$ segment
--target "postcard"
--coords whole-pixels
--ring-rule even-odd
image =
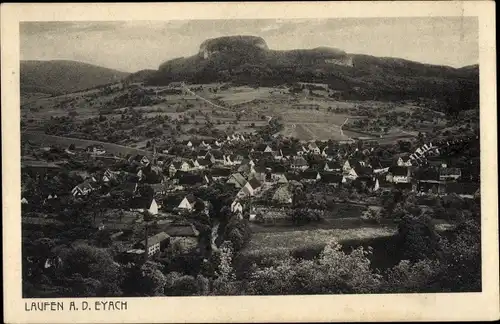
[[[366,2],[233,2],[165,3],[5,4],[1,6],[2,42],[2,134],[4,314],[6,323],[137,323],[447,321],[493,320],[500,318],[499,287],[496,66],[494,1]]]

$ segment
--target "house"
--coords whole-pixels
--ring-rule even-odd
[[[410,168],[405,166],[394,166],[389,168],[388,174],[386,176],[386,181],[394,183],[410,183],[411,178],[410,175],[411,175]]]
[[[238,154],[234,154],[229,157],[234,165],[238,165],[242,164],[242,163],[244,159],[242,155]],[[251,161],[252,163],[254,162],[252,161]]]
[[[406,156],[400,156],[397,160],[397,165],[400,166],[404,166],[408,167],[413,165],[412,164],[410,157],[405,155]]]
[[[279,184],[287,184],[288,182],[288,180],[285,174],[283,173],[272,173],[271,176],[271,180]]]
[[[297,152],[298,157],[299,156],[305,155],[310,152],[309,151],[306,147],[302,146],[301,147]]]
[[[299,182],[301,179],[301,178],[298,173],[294,172],[289,172],[285,173],[285,175],[286,179],[290,182],[291,181],[295,181]]]
[[[277,150],[277,151],[272,152],[272,155],[275,160],[279,161],[283,159],[283,155],[281,150]]]
[[[168,160],[169,159],[165,156],[161,156],[156,159],[156,164],[160,166],[162,166],[166,164]]]
[[[266,158],[270,159],[279,160],[282,158],[279,151],[273,151],[269,152],[263,152],[261,158]]]
[[[359,165],[359,161],[353,159],[349,159],[345,161],[342,167],[343,172],[347,174],[357,165]]]
[[[243,211],[243,207],[241,203],[238,199],[235,199],[231,204],[231,208],[230,208],[232,213],[242,213]]]
[[[445,189],[444,191],[448,194],[454,193],[463,198],[470,199],[472,199],[476,197],[480,194],[480,187],[479,183],[462,183],[450,182],[452,183],[447,183],[444,185]]]
[[[239,192],[238,191],[237,197],[241,198],[244,197],[253,196],[258,192],[260,191],[261,187],[261,182],[254,178],[252,178],[243,186]]]
[[[196,154],[196,158],[199,159],[203,159],[207,156],[208,152],[206,149],[203,149],[199,150]]]
[[[150,163],[149,165],[139,170],[137,174],[138,179],[141,181],[149,183],[158,183],[162,182],[163,178],[163,173],[161,168],[157,166],[152,166]]]
[[[210,152],[204,157],[207,159],[213,164],[224,164],[225,162],[225,157],[223,153],[219,150],[214,150]]]
[[[172,177],[178,171],[186,172],[191,170],[191,167],[189,163],[185,161],[173,161],[169,167],[169,173]]]
[[[147,252],[148,256],[149,257],[153,256],[161,251],[168,244],[170,237],[167,233],[163,232],[154,235],[147,238],[147,242],[144,240],[136,244],[135,248],[137,249],[144,250],[147,248]]]
[[[181,200],[181,201],[177,207],[178,209],[190,211],[193,209],[196,202],[195,196],[189,195],[185,197]]]
[[[248,177],[250,175],[253,173],[255,173],[254,167],[252,165],[248,164],[243,164],[239,166],[237,170],[239,173],[243,174]]]
[[[440,168],[439,173],[439,180],[444,181],[454,181],[458,180],[461,176],[461,169],[459,168]]]
[[[183,143],[186,147],[191,148],[195,147],[194,146],[192,142],[193,141],[188,140],[186,141],[183,142]]]
[[[365,188],[371,191],[376,191],[380,188],[380,184],[377,177],[363,175],[358,177],[353,181],[353,185],[359,189],[364,188]]]
[[[235,173],[231,174],[227,182],[225,183],[232,184],[237,188],[243,188],[247,182],[247,180],[240,174],[242,173]]]
[[[21,199],[21,204],[28,204],[28,200],[24,197]]]
[[[166,232],[171,238],[171,242],[169,243],[172,243],[172,238],[180,237],[187,238],[192,238],[194,239],[200,234],[192,224],[183,223],[179,224],[180,223],[176,223],[168,226],[168,227],[164,228],[164,232]]]
[[[134,196],[137,192],[138,187],[138,183],[136,182],[132,182],[126,181],[122,183],[121,182],[118,186],[112,187],[110,193],[113,194],[111,195],[124,193],[128,196]]]
[[[290,188],[286,185],[285,185],[278,188],[273,195],[272,200],[277,203],[282,204],[291,204],[293,200],[293,196],[289,189]]]
[[[317,142],[310,142],[308,145],[308,152],[319,155],[322,152],[316,143]]]
[[[290,168],[297,170],[305,170],[309,168],[308,162],[302,157],[294,157],[291,162]]]
[[[297,151],[295,148],[291,147],[282,147],[280,150],[280,154],[282,158],[289,159],[295,156],[297,156]]]
[[[387,173],[392,165],[392,161],[391,160],[375,159],[371,159],[369,164],[373,169],[373,173],[380,174]]]
[[[72,195],[76,197],[81,196],[85,196],[96,189],[96,187],[91,183],[92,182],[87,180],[82,183],[76,186],[72,189]]]
[[[210,175],[212,178],[215,181],[228,179],[231,174],[231,169],[227,168],[214,168],[210,170]]]
[[[252,168],[251,169],[248,175],[249,177],[253,177],[260,181],[260,182],[264,182],[266,180],[266,176],[268,172],[270,172],[270,168],[269,170],[265,167],[261,166],[256,166]]]
[[[271,152],[275,151],[267,144],[263,143],[257,145],[253,148],[252,148],[251,152]]]
[[[200,146],[208,150],[209,150],[215,145],[215,141],[212,139],[205,139],[201,142]]]
[[[167,193],[168,189],[168,187],[166,183],[158,183],[154,184],[151,184],[150,187],[152,188],[155,195],[164,195]]]
[[[174,183],[183,186],[188,186],[203,185],[208,184],[207,176],[203,176],[199,174],[197,174],[186,172],[177,172],[174,177]]]
[[[130,202],[130,207],[132,210],[136,210],[140,212],[148,211],[151,215],[157,215],[159,207],[156,201],[153,197],[144,197],[140,196],[133,198]]]
[[[86,151],[93,154],[100,155],[107,153],[102,145],[89,145],[86,150],[88,150]]]
[[[333,146],[327,145],[323,150],[321,155],[325,156],[327,159],[327,160],[331,161],[336,159],[341,158],[341,153],[339,149]]]
[[[150,164],[150,162],[151,162],[147,156],[138,154],[136,155],[130,156],[128,160],[131,163],[138,163],[142,165],[142,166],[146,166]]]
[[[332,186],[337,187],[341,184],[346,182],[346,180],[342,174],[334,172],[324,172],[320,174],[321,176],[321,182]]]
[[[196,162],[195,166],[196,165],[198,169],[205,169],[209,168],[212,164],[212,163],[209,159],[201,158],[203,159],[198,159],[194,162]]]
[[[307,170],[300,173],[299,176],[303,182],[313,182],[321,180],[321,176],[318,171],[312,170]]]
[[[285,166],[281,165],[274,165],[271,172],[270,177],[272,181],[282,184],[288,183],[288,180],[285,175],[286,171],[286,170]]]
[[[246,158],[247,159],[242,159],[240,164],[241,165],[249,165],[253,167],[254,165],[255,167],[255,163],[252,159]],[[235,161],[234,158],[233,161]]]
[[[244,160],[242,156],[240,155],[224,155],[223,158],[223,164],[228,166],[237,165],[241,165]]]
[[[340,171],[342,170],[342,166],[337,162],[326,162],[324,167],[323,170],[329,172],[336,171]]]

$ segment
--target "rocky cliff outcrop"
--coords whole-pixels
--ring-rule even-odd
[[[215,54],[221,52],[238,52],[246,50],[268,50],[268,47],[264,39],[260,37],[252,36],[229,36],[225,37],[221,37],[207,40],[202,43],[200,47],[198,55],[202,58],[207,59],[211,57]]]

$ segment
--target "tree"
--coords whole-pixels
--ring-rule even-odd
[[[166,278],[161,269],[161,265],[151,262],[147,262],[142,265],[134,265],[128,269],[123,283],[123,290],[126,296],[160,296],[164,295],[164,290],[166,282]]]
[[[122,271],[119,265],[114,262],[111,255],[105,250],[82,244],[68,250],[61,252],[63,268],[63,273],[70,281],[76,277],[79,281],[80,276],[85,279],[92,280],[97,280],[99,284],[95,285],[96,281],[92,281],[92,286],[96,289],[95,293],[101,296],[117,296],[121,295],[120,285],[122,278]],[[85,295],[75,295],[79,297],[85,297]]]
[[[217,273],[216,272],[217,277],[213,284],[213,290],[214,294],[219,295],[233,295],[238,293],[237,287],[235,282],[236,278],[232,264],[233,252],[233,248],[231,242],[225,241],[221,246],[219,253],[219,263]]]
[[[401,241],[401,248],[403,252],[403,257],[408,260],[413,261],[417,261],[423,259],[436,259],[439,254],[439,237],[435,230],[430,217],[426,214],[416,216],[409,213],[405,213],[398,226],[398,234]]]
[[[172,272],[166,275],[165,295],[170,296],[192,296],[209,295],[209,280],[201,275],[196,276],[184,275],[176,272]]]
[[[286,294],[328,294],[377,292],[383,282],[382,277],[371,270],[369,258],[370,252],[358,247],[348,255],[341,250],[341,245],[335,241],[331,241],[325,247],[317,260],[297,260],[289,256],[285,256],[280,259],[272,261],[271,265],[260,268],[253,267],[249,287],[249,294],[275,295]]]

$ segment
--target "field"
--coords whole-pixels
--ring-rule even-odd
[[[246,248],[241,252],[244,257],[253,257],[284,253],[307,249],[320,249],[331,240],[334,239],[341,243],[344,241],[372,239],[382,237],[390,237],[396,234],[396,229],[389,227],[359,227],[361,228],[343,229],[321,229],[301,231],[268,232],[254,233],[251,240]]]
[[[272,88],[260,88],[256,89],[249,87],[237,87],[226,90],[218,92],[217,95],[220,96],[222,101],[230,106],[234,106],[239,105],[246,103],[252,102],[254,100],[264,100],[269,98],[272,96],[271,92]]]
[[[410,103],[391,103],[372,101],[341,101],[322,96],[307,96],[303,93],[295,94],[286,94],[279,88],[237,86],[217,91],[209,90],[221,85],[190,85],[193,92],[181,94],[171,94],[161,93],[168,87],[142,87],[149,93],[145,96],[154,100],[150,105],[131,106],[142,113],[144,117],[167,116],[172,120],[187,119],[188,123],[181,126],[186,135],[188,130],[193,128],[198,129],[205,126],[208,117],[216,128],[220,130],[234,129],[238,131],[252,133],[267,124],[266,117],[280,117],[284,125],[280,134],[287,137],[294,137],[302,141],[319,140],[323,141],[330,140],[346,141],[354,138],[365,139],[373,139],[385,144],[393,143],[399,140],[413,138],[418,135],[400,123],[405,121],[405,115],[399,117],[400,125],[387,124],[386,113],[410,114],[418,107]],[[95,89],[61,96],[23,100],[22,118],[31,122],[26,124],[27,130],[41,130],[42,121],[51,117],[66,116],[72,111],[76,112],[76,120],[82,121],[90,117],[96,117],[104,110],[108,119],[119,119],[127,107],[125,99],[122,107],[110,110],[108,105],[117,97],[126,97],[128,89],[120,89],[111,93]],[[386,123],[384,132],[373,132],[373,125],[379,120]],[[355,122],[362,120],[370,120],[370,128],[356,127]],[[150,138],[141,137],[131,142],[144,143]],[[428,124],[429,130],[436,125]]]

